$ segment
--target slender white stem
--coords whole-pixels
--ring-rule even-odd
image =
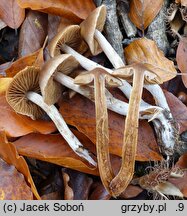
[[[27,98],[31,101],[36,104],[44,110],[48,115],[54,123],[56,126],[61,135],[62,135],[69,145],[74,152],[81,157],[85,159],[91,164],[94,166],[98,165],[97,164],[89,154],[89,153],[83,146],[77,138],[71,131],[68,127],[62,116],[60,114],[56,107],[53,105],[50,106],[45,103],[42,96],[34,92],[28,92],[27,94]]]
[[[150,105],[145,102],[141,104],[139,118],[142,119],[147,119],[152,121],[159,141],[161,150],[164,154],[171,155],[173,150],[174,144],[175,146],[176,137],[175,126],[174,128],[172,117],[170,117],[169,113],[166,114],[164,109],[160,107]],[[57,81],[68,88],[73,90],[78,93],[93,101],[94,103],[94,95],[93,88],[86,86],[85,87],[74,84],[74,79],[68,76],[61,73],[57,72],[54,78]],[[107,107],[108,109],[117,113],[125,116],[127,115],[128,107],[128,103],[122,101],[117,99],[106,89],[105,91],[107,102]],[[146,110],[152,110],[156,111],[153,114],[141,115],[141,112],[146,112]]]
[[[86,86],[82,86],[75,84],[74,83],[74,79],[66,75],[59,72],[56,72],[54,79],[58,82],[70,89],[73,90],[78,93],[93,101],[94,101],[94,90],[90,87]],[[126,116],[127,114],[128,107],[128,103],[122,101],[117,99],[106,89],[105,92],[107,101],[107,105],[108,109],[113,111],[119,114]],[[163,109],[161,107],[155,106],[150,105],[144,102],[140,108],[140,113],[146,111],[146,109],[152,109],[160,111]],[[145,115],[141,116],[141,113],[140,115],[140,119],[149,119],[153,117],[152,115]]]
[[[114,71],[108,68],[103,67],[102,65],[98,64],[95,62],[83,56],[70,47],[64,44],[62,46],[61,44],[61,49],[66,53],[70,54],[75,57],[78,62],[79,62],[82,67],[89,71],[90,70],[92,70],[98,67],[103,69],[107,71],[108,73],[112,74],[113,72]],[[127,81],[123,80],[121,80],[123,83],[123,85],[118,88],[128,97],[126,98],[130,98],[130,95],[132,87]],[[141,101],[141,106],[148,108],[150,105],[145,102],[142,99]],[[156,92],[155,93],[156,95]]]
[[[124,63],[120,57],[111,45],[102,34],[99,30],[96,29],[94,35],[95,38],[98,42],[103,51],[108,58],[111,62],[114,67],[114,68],[123,67],[124,65]]]

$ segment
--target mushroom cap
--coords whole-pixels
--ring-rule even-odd
[[[80,33],[80,26],[78,25],[71,25],[67,27],[62,31],[59,31],[57,35],[52,39],[48,46],[49,52],[51,57],[53,57],[60,54],[62,52],[60,48],[61,44],[65,44],[69,46],[81,54],[87,51],[88,47],[86,43],[84,41]]]
[[[104,5],[100,5],[102,6],[98,7],[90,13],[90,14],[80,25],[81,30],[81,34],[84,39],[88,45],[92,54],[92,55],[96,55],[100,53],[102,50],[99,45],[97,41],[94,37],[95,29],[96,29],[102,32],[105,23],[106,17],[106,6]]]
[[[45,103],[47,103],[49,105],[56,103],[62,94],[62,85],[58,82],[54,80],[55,73],[57,72],[61,72],[67,75],[68,74],[72,72],[73,70],[77,68],[79,64],[74,57],[69,54],[62,54],[57,56],[56,56],[47,61],[43,66],[40,72],[39,81],[39,83],[42,95]]]
[[[122,67],[117,69],[113,71],[112,75],[116,77],[124,79],[130,82],[132,82],[133,78],[133,75],[135,71],[139,73],[144,73],[144,83],[147,84],[161,84],[163,83],[162,76],[161,78],[159,73],[158,75],[154,70],[151,69],[151,65],[147,64],[135,63],[134,64],[127,66]]]
[[[101,76],[104,77],[105,81],[107,87],[117,87],[122,85],[122,82],[118,79],[114,77],[105,71],[104,69],[100,68],[96,68],[92,70],[85,73],[80,74],[74,79],[74,83],[80,85],[88,85],[93,83],[95,78],[97,77],[99,79]]]
[[[43,116],[44,112],[40,107],[29,100],[27,98],[27,92],[32,91],[38,93],[40,93],[39,82],[39,73],[40,69],[36,67],[32,66],[28,66],[15,75],[12,81],[9,85],[6,93],[6,97],[7,101],[9,104],[17,113],[31,117],[34,120]]]

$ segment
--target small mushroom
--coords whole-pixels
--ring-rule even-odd
[[[89,47],[91,52],[93,55],[97,55],[101,51],[100,46],[114,67],[115,68],[121,67],[124,66],[124,63],[120,57],[116,52],[114,49],[102,34],[101,32],[102,32],[105,22],[106,18],[106,7],[105,5],[101,5],[101,6],[92,11],[89,15],[80,25],[81,30],[81,34],[84,39],[87,43]]]
[[[96,121],[96,146],[97,152],[98,166],[100,174],[101,179],[106,189],[110,192],[109,185],[114,176],[110,161],[109,148],[109,141],[108,120],[107,105],[106,101],[105,90],[105,84],[110,87],[114,87],[118,86],[122,84],[121,81],[116,78],[115,78],[110,75],[104,70],[100,68],[97,68],[93,70],[83,74],[78,75],[74,80],[75,84],[83,85],[87,85],[92,83],[93,81],[94,83],[94,95],[95,99]]]
[[[55,104],[58,100],[62,94],[61,82],[60,80],[56,78],[58,73],[69,74],[75,69],[77,68],[79,64],[74,57],[68,54],[62,54],[54,57],[47,61],[43,66],[40,72],[39,81],[39,83],[42,95],[45,103],[49,105]]]
[[[78,25],[71,25],[67,27],[62,31],[59,31],[57,35],[53,38],[48,46],[48,48],[50,52],[51,57],[53,57],[62,53],[63,49],[63,45],[65,45],[72,48],[79,53],[81,53],[81,54],[87,51],[88,47],[84,41],[80,33],[80,26]]]
[[[133,86],[130,97],[129,102],[129,106],[127,116],[125,122],[125,127],[123,143],[122,154],[122,164],[119,172],[115,178],[111,181],[110,188],[114,196],[118,196],[120,194],[125,190],[132,179],[134,172],[135,158],[137,146],[138,131],[138,127],[139,123],[138,120],[140,103],[143,89],[144,82],[147,84],[156,84],[154,83],[161,84],[165,79],[165,74],[160,70],[155,72],[151,70],[151,65],[147,64],[136,63],[117,70],[113,72],[113,75],[119,78],[126,79],[133,76]]]
[[[60,114],[57,109],[54,105],[49,106],[44,102],[43,98],[40,94],[39,81],[39,75],[40,69],[33,66],[29,66],[24,69],[15,75],[7,90],[6,97],[9,104],[17,113],[28,116],[34,119],[41,117],[45,111],[52,120],[60,133],[64,138],[75,153],[86,160],[95,167],[96,163],[90,155],[89,153],[83,146],[80,142],[70,130],[67,125],[63,118]]]

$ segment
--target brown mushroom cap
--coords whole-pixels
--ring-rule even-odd
[[[27,98],[27,92],[32,91],[38,93],[40,93],[39,82],[39,73],[40,69],[33,66],[28,66],[15,75],[7,90],[6,97],[7,101],[10,105],[17,113],[31,117],[34,120],[41,117],[44,113],[44,111],[38,106],[29,100]]]
[[[69,46],[81,54],[87,51],[88,47],[84,41],[80,33],[80,26],[78,25],[72,25],[67,27],[62,31],[58,32],[58,34],[53,38],[49,44],[48,48],[50,53],[51,57],[53,57],[62,53],[61,49],[60,48],[61,44],[65,44]]]
[[[105,23],[106,17],[106,6],[102,5],[99,7],[98,7],[90,13],[90,14],[80,25],[81,30],[81,34],[84,39],[87,43],[89,47],[92,54],[92,55],[96,55],[100,53],[102,51],[98,43],[94,38],[95,29],[96,29],[102,32]]]
[[[54,80],[55,73],[57,72],[61,72],[67,75],[68,74],[72,72],[73,70],[77,68],[79,64],[74,57],[69,54],[63,54],[61,55],[55,56],[55,57],[47,61],[43,66],[40,72],[39,83],[43,98],[46,104],[47,103],[49,105],[56,103],[62,94],[62,85],[58,82]]]
[[[80,74],[75,78],[74,83],[80,85],[85,85],[92,84],[94,80],[94,77],[98,77],[98,79],[100,75],[101,77],[101,75],[105,77],[106,86],[109,87],[117,87],[122,85],[122,82],[118,79],[114,77],[104,70],[105,69],[99,68],[95,68],[95,69],[90,71],[86,73]]]

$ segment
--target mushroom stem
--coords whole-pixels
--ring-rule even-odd
[[[138,119],[139,113],[139,108],[142,94],[143,90],[144,76],[144,72],[142,71],[137,71],[135,70],[133,78],[133,86],[130,99],[129,100],[129,104],[128,113],[125,122],[125,127],[123,144],[122,153],[122,164],[120,170],[114,179],[111,181],[110,186],[113,196],[117,196],[123,192],[127,187],[132,179],[134,172],[135,159],[137,147],[138,133],[138,127],[139,123]]]
[[[114,67],[114,68],[123,67],[124,65],[124,63],[120,57],[111,45],[102,34],[99,30],[95,29],[94,36],[95,40],[96,39],[103,51],[106,55]]]
[[[114,178],[114,174],[112,168],[110,160],[109,145],[109,138],[108,123],[108,119],[107,106],[105,92],[105,77],[101,75],[102,76],[95,76],[94,79],[94,87],[95,99],[96,119],[96,146],[97,152],[98,166],[100,175],[102,182],[106,189],[110,192],[109,189],[109,184],[112,180]]]
[[[96,163],[90,155],[89,153],[83,146],[80,142],[70,130],[67,125],[63,118],[60,114],[57,109],[54,105],[48,106],[43,100],[42,96],[34,92],[31,91],[27,93],[27,98],[31,101],[36,104],[44,110],[52,120],[56,126],[61,135],[62,135],[67,142],[75,153],[86,160],[91,164],[94,166],[98,165]]]
[[[94,89],[91,87],[85,86],[81,86],[74,83],[74,79],[66,75],[56,71],[54,79],[58,82],[60,83],[64,86],[78,93],[94,102]],[[113,111],[121,115],[127,116],[128,105],[129,104],[116,98],[105,88],[105,93],[107,102],[107,106],[109,110]],[[160,112],[160,114],[163,110],[163,109],[157,106],[153,106],[146,103],[147,102],[142,101],[142,103],[140,107],[140,112],[145,112],[148,109],[156,110]],[[142,119],[150,119],[154,116],[152,114],[148,115],[141,115],[141,113],[140,113],[139,118]],[[163,119],[163,123],[165,122]]]
[[[170,114],[170,112],[162,108],[157,106],[153,106],[141,100],[141,104],[140,108],[139,119],[146,119],[153,122],[154,127],[156,132],[157,140],[158,140],[161,151],[162,154],[167,155],[171,155],[173,154],[174,146],[176,142],[177,132],[175,124],[173,119]],[[70,89],[71,89],[89,99],[94,102],[94,92],[93,88],[86,86],[82,86],[75,84],[74,83],[74,79],[64,74],[57,72],[54,78],[57,82],[58,82]],[[126,116],[127,114],[129,104],[114,97],[113,96],[106,88],[105,92],[107,104],[108,109],[121,115],[122,115]],[[155,111],[150,114],[144,114],[144,113],[149,110]]]

